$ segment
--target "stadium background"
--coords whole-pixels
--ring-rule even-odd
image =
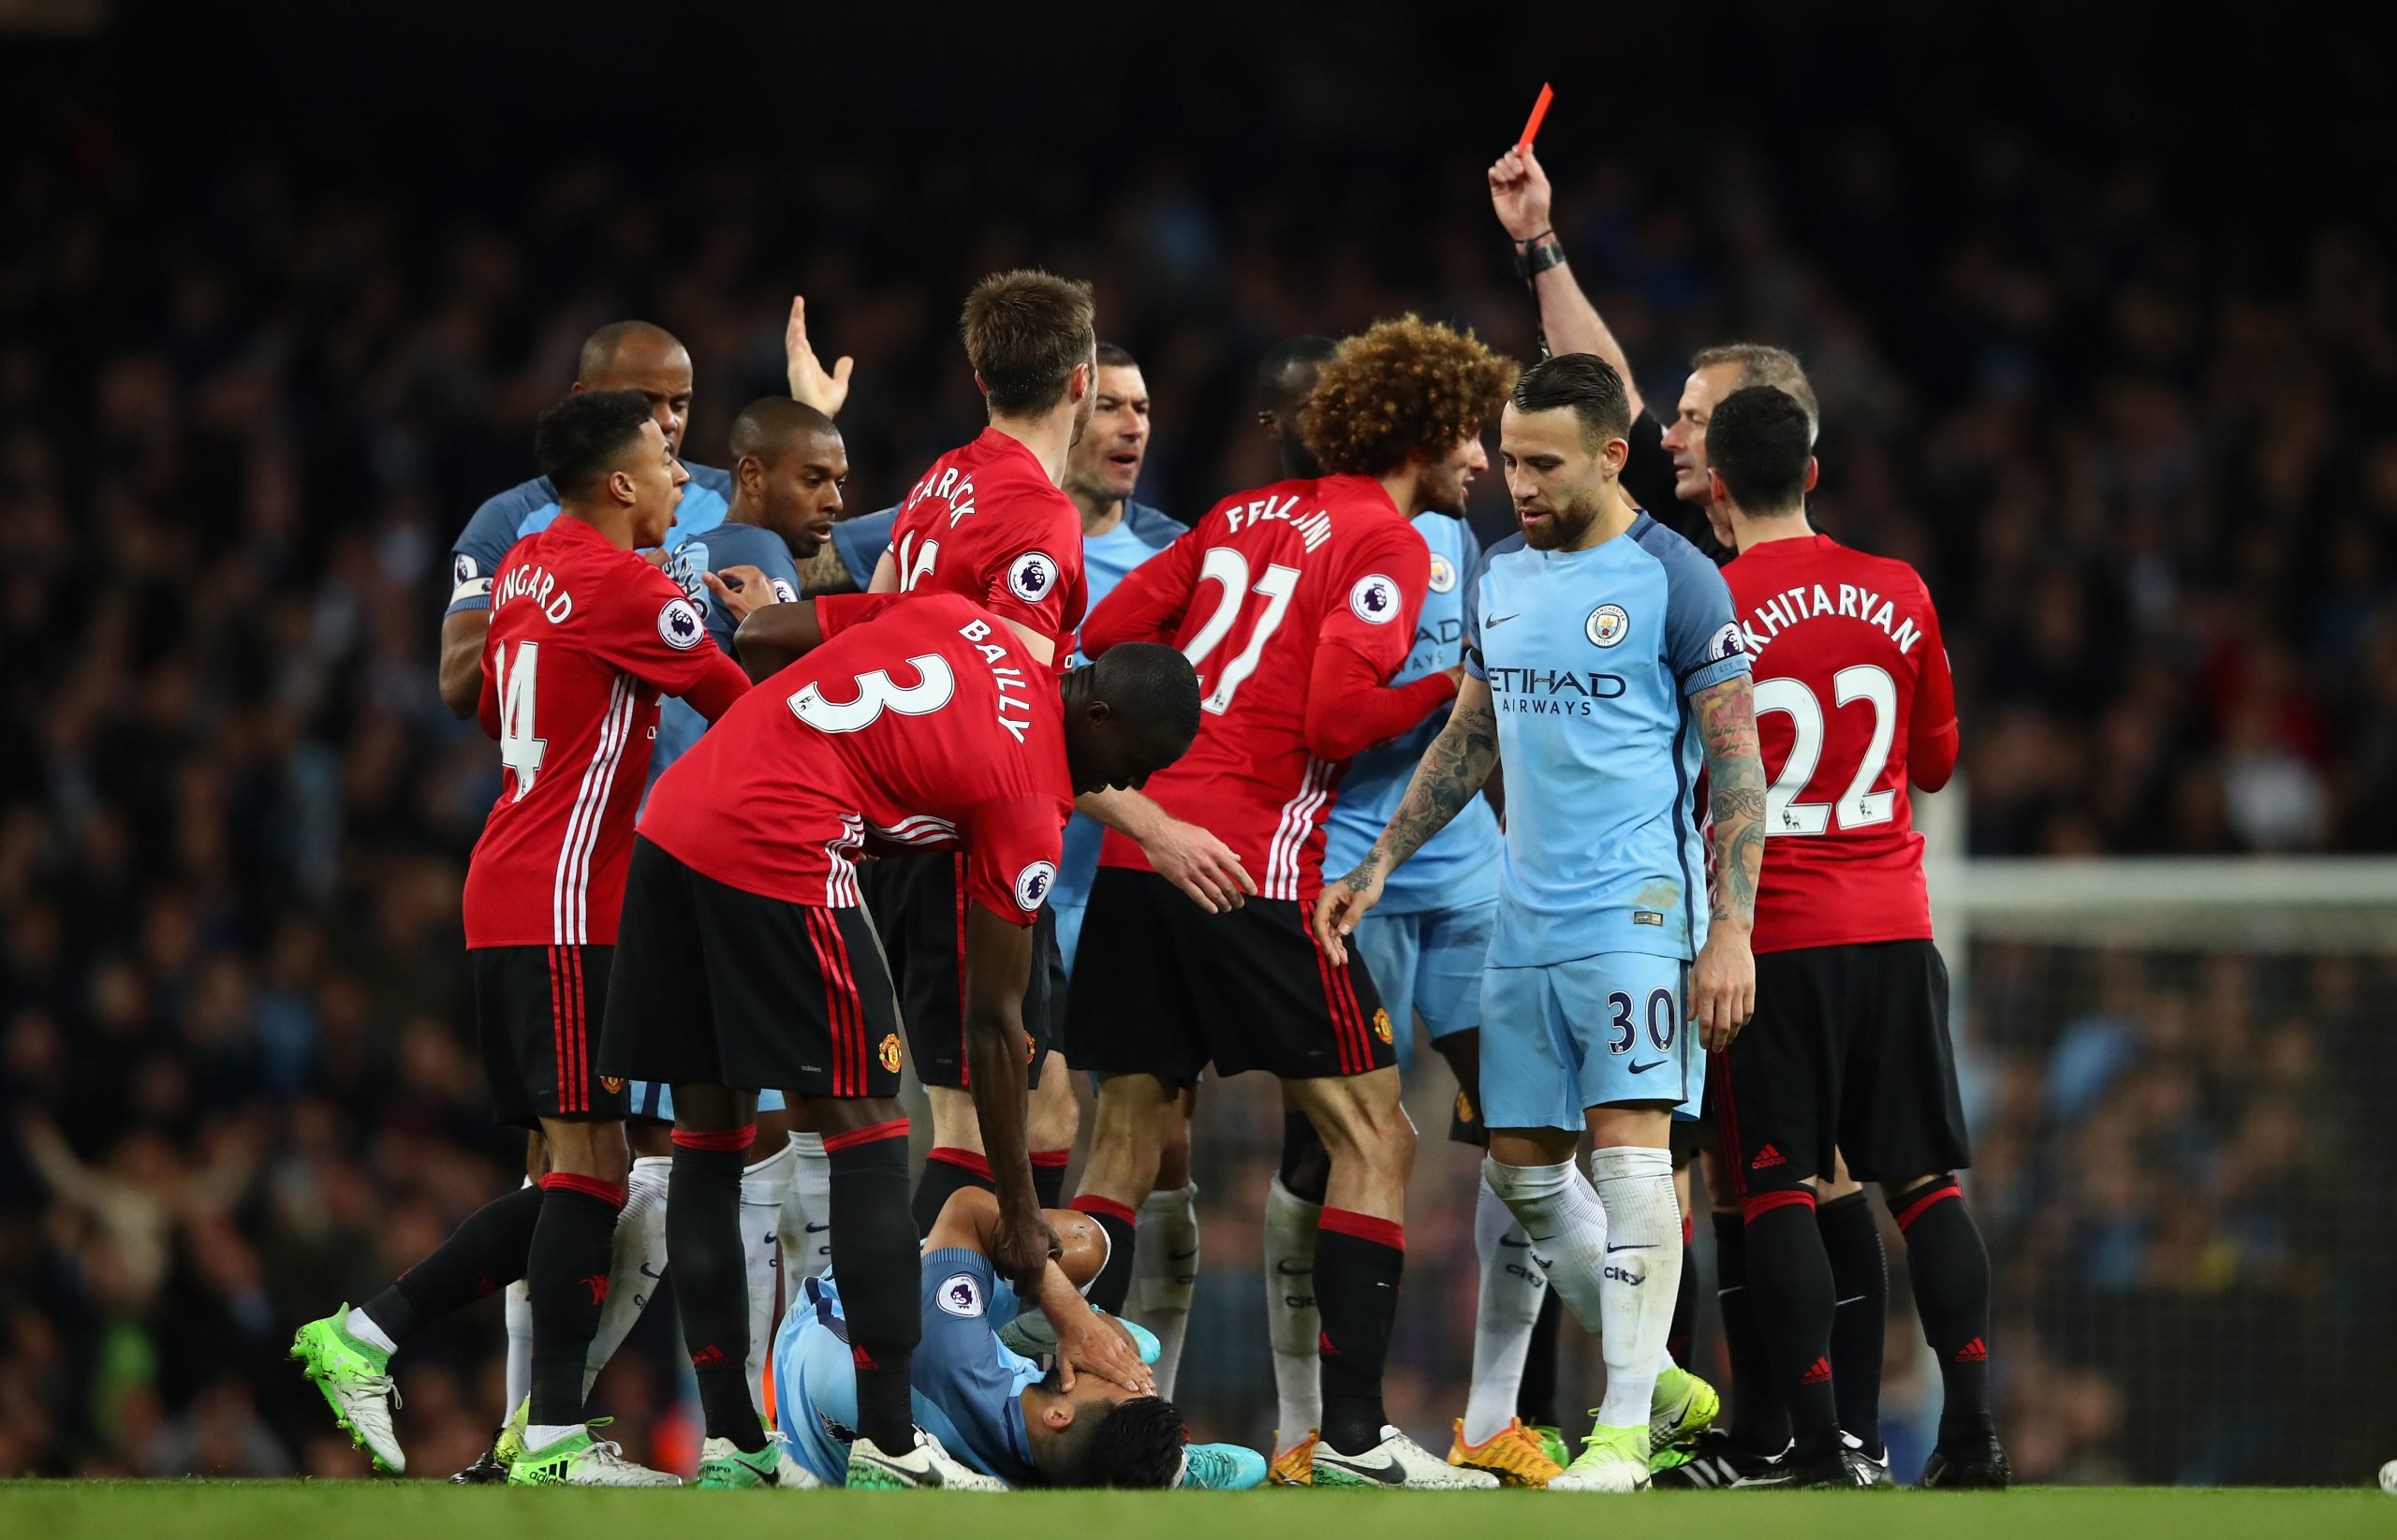
[[[2397,342],[2390,262],[2397,132],[2389,57],[2332,13],[2224,7],[1581,7],[1571,17],[1266,8],[914,13],[904,33],[865,7],[212,7],[10,0],[0,14],[0,1473],[360,1472],[282,1353],[293,1322],[371,1289],[507,1179],[514,1149],[488,1126],[463,1006],[457,885],[496,772],[489,744],[440,710],[432,667],[449,540],[481,497],[525,476],[530,426],[595,322],[638,313],[682,334],[700,372],[690,455],[714,464],[737,405],[779,385],[780,315],[803,292],[819,345],[860,359],[846,430],[854,511],[878,507],[980,416],[951,322],[973,276],[1023,260],[1097,281],[1103,330],[1142,358],[1158,416],[1142,496],[1184,517],[1272,472],[1244,400],[1253,360],[1273,339],[1419,308],[1528,357],[1534,330],[1480,179],[1543,78],[1560,93],[1543,144],[1574,264],[1662,403],[1692,347],[1738,334],[1795,347],[1823,397],[1823,525],[1924,569],[1955,652],[1966,750],[1957,843],[1975,857],[2385,852],[2397,845]],[[2397,953],[2387,928],[2338,946],[1975,941],[1960,1025],[1982,1157],[1973,1185],[1997,1265],[2002,1421],[2025,1480],[2351,1481],[2397,1448],[2389,1106]],[[1279,1126],[1261,1083],[1213,1094],[1201,1129],[1207,1254],[1182,1396],[1207,1434],[1263,1441],[1270,1413],[1254,1219]],[[1420,1436],[1460,1409],[1472,1303],[1467,1160],[1426,1139],[1391,1407]],[[424,1471],[470,1459],[497,1405],[495,1307],[411,1346],[403,1426]],[[601,1387],[636,1453],[684,1447],[662,1312]],[[1893,1245],[1891,1443],[1919,1460],[1927,1389]],[[1485,532],[1507,519],[1495,475],[1476,491]],[[1436,1069],[1416,1090],[1423,1127],[1447,1101]]]

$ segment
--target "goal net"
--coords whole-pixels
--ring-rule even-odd
[[[2397,1451],[2397,861],[2323,859],[1934,860],[1931,878],[1940,941],[1953,975],[1954,1030],[1976,1152],[1967,1188],[1993,1254],[1994,1390],[2006,1445],[2025,1482],[2352,1484]],[[1903,1287],[1903,1248],[1891,1246],[1890,1420],[1934,1415],[1939,1396]]]

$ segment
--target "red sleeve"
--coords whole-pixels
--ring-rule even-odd
[[[1304,728],[1307,749],[1318,759],[1343,761],[1369,747],[1411,729],[1430,712],[1456,697],[1456,684],[1445,669],[1396,687],[1381,683],[1387,672],[1346,643],[1317,647],[1309,681]]]
[[[1375,667],[1375,684],[1386,682],[1404,662],[1413,647],[1417,623],[1430,583],[1430,553],[1423,537],[1409,525],[1400,523],[1360,544],[1341,570],[1338,591],[1318,630],[1319,642],[1350,648]]]
[[[1938,791],[1951,777],[1959,753],[1960,736],[1955,712],[1952,675],[1938,618],[1926,592],[1923,600],[1924,629],[1922,660],[1919,667],[1908,733],[1908,775],[1913,784],[1928,791]]]
[[[1075,627],[1067,616],[1079,621],[1085,600],[1079,512],[1060,491],[1044,483],[1031,490],[1021,511],[1010,510],[1007,525],[984,536],[991,542],[980,576],[982,588],[979,603],[1000,617],[1016,621],[1048,637],[1069,639]]]
[[[1051,796],[1023,792],[1003,795],[973,805],[959,822],[966,855],[966,895],[990,912],[1018,925],[1032,926],[1052,883],[1062,856],[1062,830],[1070,807]]]
[[[1081,652],[1092,659],[1118,644],[1136,641],[1171,642],[1181,625],[1194,589],[1200,554],[1200,539],[1208,525],[1203,522],[1129,572],[1089,616],[1081,627]]]
[[[664,694],[682,697],[712,722],[747,688],[747,677],[739,665],[714,645],[697,609],[669,578],[642,562],[640,572],[615,591],[622,596],[592,618],[593,651],[601,658]]]
[[[842,631],[863,623],[904,596],[896,594],[852,594],[817,596],[813,602],[820,637],[827,643]]]

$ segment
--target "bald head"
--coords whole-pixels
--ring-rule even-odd
[[[671,451],[680,455],[693,395],[693,369],[687,350],[671,333],[647,321],[625,320],[603,325],[587,338],[581,349],[574,390],[635,390],[645,396]]]

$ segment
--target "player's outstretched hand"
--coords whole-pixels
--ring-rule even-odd
[[[1038,1287],[1051,1259],[1063,1254],[1063,1241],[1037,1208],[1013,1212],[1003,1201],[990,1248],[991,1260],[1000,1275],[1007,1280],[1022,1298],[1037,1298]]]
[[[1115,1319],[1084,1308],[1078,1317],[1069,1313],[1066,1323],[1056,1323],[1058,1335],[1057,1361],[1061,1389],[1071,1390],[1078,1373],[1087,1371],[1141,1396],[1157,1393],[1153,1372],[1140,1359],[1139,1349]]]
[[[1242,906],[1244,897],[1257,889],[1237,856],[1221,840],[1203,828],[1174,818],[1140,843],[1153,868],[1211,914],[1228,913]]]
[[[1534,152],[1511,147],[1489,169],[1488,179],[1494,209],[1504,227],[1514,241],[1526,241],[1551,229],[1551,187]]]
[[[703,574],[703,579],[715,602],[725,609],[736,625],[753,612],[778,601],[772,583],[758,567],[749,565],[738,565],[723,569],[721,573],[711,571]]]
[[[1756,999],[1755,963],[1746,935],[1718,924],[1711,931],[1692,968],[1687,1016],[1698,1025],[1701,1046],[1711,1052],[1726,1049],[1753,1015]]]
[[[1386,873],[1377,849],[1355,869],[1336,880],[1327,883],[1319,895],[1313,918],[1313,931],[1322,951],[1336,965],[1345,965],[1348,957],[1346,942],[1366,912],[1378,902],[1385,887]]]
[[[828,374],[810,344],[806,330],[803,297],[794,296],[785,338],[787,382],[792,399],[830,416],[836,418],[848,394],[854,360],[849,355],[838,358]]]

